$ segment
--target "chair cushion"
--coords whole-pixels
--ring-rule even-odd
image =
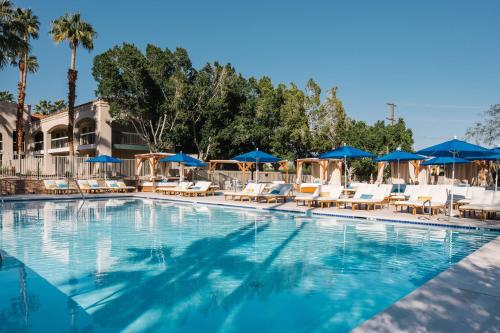
[[[275,195],[276,195],[280,193],[280,191],[275,189],[276,190],[273,190],[269,193]]]
[[[304,186],[306,187],[301,187],[300,190],[301,193],[314,193],[316,191],[317,187],[313,186]]]
[[[57,183],[57,188],[61,189],[65,189],[69,187],[68,186],[66,183],[59,183],[58,185]]]
[[[373,197],[373,195],[371,194],[361,194],[360,199],[372,199]]]
[[[432,199],[432,197],[430,196],[420,196],[416,199],[419,201],[423,202],[427,201],[431,201]]]
[[[319,196],[322,197],[329,197],[330,193],[331,192],[320,192]]]

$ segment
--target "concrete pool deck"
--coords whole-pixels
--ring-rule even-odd
[[[500,332],[500,236],[499,236],[436,277],[353,330],[356,332]],[[302,213],[314,216],[351,217],[378,220],[391,223],[410,223],[428,226],[482,229],[500,231],[500,221],[482,221],[478,219],[462,218],[449,219],[442,215],[433,216],[394,212],[391,208],[379,209],[374,211],[328,208],[321,209],[296,206],[294,202],[266,204],[226,200],[221,196],[197,197],[184,197],[164,195],[152,193],[123,193],[121,194],[106,194],[88,195],[89,198],[107,198],[132,197],[148,199],[157,199],[195,204],[205,204]],[[18,195],[0,198],[5,202],[31,200],[56,200],[81,199],[81,195]]]

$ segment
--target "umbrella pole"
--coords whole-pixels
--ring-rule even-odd
[[[398,166],[398,195],[400,192],[400,185],[399,181],[400,177],[400,161],[399,159],[397,160]]]
[[[455,172],[455,164],[454,159],[455,161],[455,152],[453,152],[452,169],[452,178],[451,187],[450,210],[449,217],[450,221],[452,216],[453,216],[453,201],[454,191],[453,186],[454,188]]]
[[[344,188],[347,188],[347,160],[345,156],[344,159]]]
[[[256,167],[255,182],[258,183],[259,183],[259,176],[258,178],[259,167],[258,160],[256,160]]]

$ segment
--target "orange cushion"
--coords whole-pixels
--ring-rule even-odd
[[[316,191],[317,187],[311,186],[313,187],[301,187],[300,190],[301,193],[314,193]]]

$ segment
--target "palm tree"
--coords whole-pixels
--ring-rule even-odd
[[[15,9],[12,4],[10,0],[0,0],[0,68],[2,68],[10,62],[12,55],[18,53],[22,51],[26,51],[28,47],[23,41],[16,33],[14,28],[13,19]]]
[[[14,101],[14,96],[8,91],[0,91],[0,102],[9,102],[13,103]]]
[[[17,117],[16,127],[17,137],[17,151],[18,155],[22,154],[23,148],[23,141],[24,105],[26,93],[27,75],[28,72],[33,73],[37,71],[38,65],[36,57],[30,56],[28,49],[22,49],[13,55],[13,63],[18,65],[20,76],[18,86],[18,94]],[[17,8],[14,12],[12,20],[13,28],[19,38],[27,45],[29,45],[31,39],[37,39],[40,24],[37,16],[29,9],[25,9]]]
[[[59,43],[67,40],[71,49],[71,60],[70,67],[68,71],[68,82],[69,86],[68,103],[68,142],[70,155],[74,155],[73,131],[74,122],[75,89],[77,77],[77,71],[75,70],[76,54],[76,50],[79,45],[90,51],[93,49],[93,41],[96,36],[96,33],[90,24],[81,20],[80,14],[68,14],[68,13],[56,20],[52,21],[50,34],[55,42]]]

